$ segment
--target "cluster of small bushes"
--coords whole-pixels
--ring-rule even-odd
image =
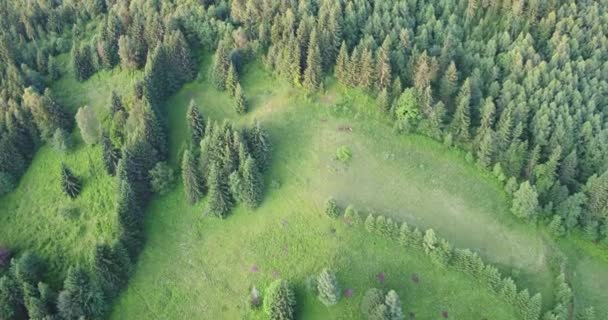
[[[405,222],[400,224],[388,217],[369,214],[364,221],[354,207],[350,206],[343,211],[344,218],[348,223],[356,225],[363,225],[368,232],[382,236],[395,241],[403,246],[422,250],[434,262],[439,265],[454,268],[468,274],[502,297],[504,301],[512,305],[517,309],[524,320],[538,320],[541,315],[542,301],[540,293],[531,296],[527,289],[519,291],[513,279],[507,276],[503,276],[497,268],[484,262],[477,254],[468,249],[456,249],[445,239],[439,237],[433,229],[428,229],[424,232],[417,228],[412,228]],[[333,218],[342,216],[342,211],[334,199],[330,198],[326,203],[326,213]]]

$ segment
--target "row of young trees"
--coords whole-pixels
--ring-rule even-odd
[[[474,0],[446,1],[379,1],[357,0],[331,1],[254,1],[236,0],[231,2],[231,14],[252,46],[264,54],[267,65],[293,84],[314,91],[322,85],[322,74],[333,72],[340,83],[377,94],[379,107],[391,116],[400,130],[419,132],[468,150],[481,167],[491,168],[498,163],[504,176],[514,178],[517,184],[528,182],[534,192],[527,192],[529,197],[537,196],[538,206],[525,213],[517,207],[513,212],[538,220],[553,221],[570,230],[581,226],[592,239],[608,238],[608,129],[605,122],[608,87],[608,66],[605,62],[608,50],[604,36],[608,30],[608,24],[603,22],[608,4],[604,1],[572,3],[568,1],[536,2],[515,1],[502,5],[489,1],[480,3]],[[564,216],[563,206],[573,207],[579,216]],[[591,22],[593,32],[581,31]]]
[[[206,194],[209,198],[206,213],[220,217],[225,217],[237,201],[242,203],[251,208],[257,207],[261,203],[264,186],[262,172],[267,169],[270,163],[270,142],[265,131],[257,121],[252,128],[239,130],[227,122],[220,124],[209,121],[205,122],[195,103],[191,101],[187,115],[187,119],[191,134],[191,143],[189,148],[184,152],[182,160],[182,174],[186,195],[190,203],[194,204]]]
[[[497,294],[506,302],[513,305],[523,319],[530,320],[547,319],[556,319],[565,320],[569,318],[568,308],[572,306],[572,293],[563,273],[558,279],[559,294],[556,294],[556,307],[542,315],[542,299],[539,293],[531,295],[527,289],[519,290],[511,277],[505,276],[494,266],[486,263],[475,253],[468,249],[461,249],[455,248],[446,240],[437,235],[433,229],[429,229],[424,232],[417,228],[413,228],[404,222],[399,224],[393,220],[382,215],[375,215],[369,214],[365,220],[354,207],[349,206],[343,211],[338,207],[333,199],[329,199],[326,204],[326,212],[333,218],[343,217],[352,225],[363,225],[368,232],[392,239],[403,246],[420,250],[426,254],[431,260],[439,265],[454,268],[471,276]]]

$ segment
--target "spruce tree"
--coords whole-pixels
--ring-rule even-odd
[[[247,105],[245,95],[240,83],[237,83],[235,89],[234,96],[234,108],[237,113],[238,114],[242,114],[246,113],[247,109]]]
[[[203,137],[205,133],[205,121],[203,115],[199,111],[197,106],[193,100],[191,100],[188,108],[187,115],[187,120],[191,135],[191,142],[193,146],[199,146],[200,142]]]
[[[248,156],[245,162],[241,166],[240,172],[242,176],[241,180],[242,186],[242,197],[244,202],[248,207],[252,208],[256,208],[260,203],[262,199],[263,185],[263,178],[259,171],[259,168],[256,164],[254,159],[250,156]]]
[[[450,102],[450,100],[455,91],[458,79],[458,73],[455,65],[453,60],[448,67],[444,75],[440,81],[439,94],[443,102],[446,103]]]
[[[131,266],[131,262],[128,253],[120,241],[112,247],[106,244],[96,246],[94,254],[94,263],[93,265],[95,274],[101,282],[100,285],[108,297],[114,297],[118,292],[127,282]]]
[[[478,165],[484,168],[488,168],[492,162],[492,156],[493,150],[492,150],[494,143],[493,139],[493,135],[491,131],[487,131],[481,141],[477,153],[477,161]]]
[[[143,212],[136,194],[128,178],[126,171],[126,166],[123,159],[120,159],[117,171],[118,175],[118,190],[116,202],[117,203],[116,210],[121,229],[120,240],[124,245],[129,254],[132,258],[136,257],[143,243],[143,235],[142,231],[143,225]]]
[[[262,172],[266,170],[270,166],[271,148],[270,142],[266,132],[262,126],[260,122],[256,121],[254,125],[253,129],[247,131],[247,146],[255,160],[256,163],[259,167]]]
[[[59,311],[59,315],[64,319],[96,319],[100,318],[104,312],[106,307],[103,294],[96,282],[82,269],[77,267],[71,267],[68,271],[64,284],[64,288],[59,295],[57,305]]]
[[[115,148],[106,132],[103,132],[101,139],[102,155],[103,157],[104,167],[109,175],[114,176],[116,172],[116,168],[120,159],[120,153],[119,149]]]
[[[294,293],[287,281],[279,279],[270,284],[266,291],[266,294],[264,298],[264,310],[269,316],[271,320],[295,320],[295,315],[296,301]]]
[[[62,164],[61,169],[61,185],[62,191],[72,199],[76,198],[81,192],[81,187],[80,182],[76,176],[72,172],[65,164]]]
[[[320,54],[319,43],[316,29],[313,29],[311,34],[309,43],[308,48],[306,64],[306,69],[304,73],[304,80],[303,84],[304,88],[310,92],[314,92],[320,87],[322,79],[321,78],[322,74],[321,65],[321,59]]]
[[[202,198],[203,194],[203,189],[202,178],[198,170],[197,158],[192,150],[186,150],[183,155],[181,171],[182,171],[182,178],[184,185],[184,189],[188,200],[191,205],[197,202]]]
[[[348,49],[345,42],[343,41],[338,55],[336,60],[335,71],[335,75],[338,81],[345,85],[350,85],[348,70],[350,61],[348,53]]]
[[[207,205],[206,214],[213,215],[222,218],[226,217],[226,216],[233,206],[233,199],[232,199],[227,181],[222,169],[217,166],[214,162],[210,167],[208,181],[208,195],[209,199]]]
[[[365,228],[368,232],[374,232],[375,228],[376,220],[372,214],[369,214],[364,222]]]
[[[0,277],[0,319],[16,319],[19,317],[20,309],[21,291],[17,282],[9,275],[5,275]]]
[[[469,138],[470,122],[470,110],[471,90],[470,81],[468,78],[463,84],[460,92],[457,99],[457,103],[455,112],[452,121],[452,131],[456,138],[463,142],[467,142]]]
[[[359,74],[354,76],[359,78],[358,85],[359,87],[365,90],[371,89],[373,83],[375,83],[375,72],[373,54],[371,50],[367,48],[363,48],[360,59],[359,64]]]
[[[365,318],[369,319],[374,313],[378,306],[384,305],[385,297],[383,291],[380,289],[375,288],[371,288],[366,291],[361,302],[360,308]]]
[[[514,193],[511,211],[514,215],[520,218],[526,219],[530,219],[535,217],[539,210],[538,195],[534,187],[527,181],[524,181],[520,186],[518,190]]]
[[[394,290],[390,290],[387,294],[385,300],[385,304],[388,308],[389,320],[404,320],[405,318],[401,305],[400,299],[398,295]]]
[[[212,79],[215,86],[218,90],[226,90],[226,82],[228,70],[230,64],[228,54],[228,50],[224,41],[221,41],[216,51],[214,63],[212,71]]]
[[[334,305],[338,303],[341,297],[341,290],[335,275],[330,269],[324,268],[317,278],[317,285],[318,297],[321,302],[326,306],[330,306]]]
[[[226,77],[226,83],[225,85],[227,90],[230,95],[234,97],[236,94],[236,88],[239,82],[238,75],[236,72],[236,67],[235,69],[234,63],[230,62],[230,64]]]
[[[391,44],[391,40],[390,36],[387,36],[384,41],[381,47],[379,48],[377,57],[376,70],[377,74],[376,79],[377,79],[376,86],[379,90],[384,90],[388,88],[392,83],[392,74],[390,56]]]

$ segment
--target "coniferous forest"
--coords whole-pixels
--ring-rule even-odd
[[[127,318],[208,319],[466,319],[587,320],[608,318],[608,257],[608,1],[528,0],[83,0],[0,0],[0,319],[123,319]]]

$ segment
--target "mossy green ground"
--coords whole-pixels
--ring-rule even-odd
[[[422,137],[397,135],[369,98],[359,93],[330,85],[327,91],[309,99],[255,65],[246,68],[242,82],[253,110],[243,116],[236,116],[227,93],[216,92],[205,79],[208,72],[204,67],[197,81],[188,84],[166,103],[165,110],[170,131],[171,163],[176,165],[188,138],[185,115],[189,100],[194,98],[205,116],[215,120],[230,119],[244,126],[258,118],[269,131],[273,146],[272,168],[265,176],[267,190],[261,208],[252,211],[239,207],[224,221],[202,216],[204,201],[194,206],[187,206],[181,182],[173,191],[151,203],[146,220],[147,242],[128,287],[117,301],[112,316],[117,319],[130,318],[263,318],[262,313],[247,311],[247,295],[253,285],[263,289],[274,277],[285,277],[296,285],[302,318],[358,318],[358,302],[364,290],[372,286],[398,289],[407,312],[414,312],[419,319],[439,318],[444,310],[454,319],[516,319],[512,309],[470,278],[457,272],[436,267],[424,256],[368,234],[361,229],[324,216],[322,205],[327,196],[334,196],[342,205],[353,204],[362,211],[375,211],[424,228],[432,227],[458,247],[467,247],[480,252],[485,259],[498,265],[507,274],[513,274],[519,285],[542,292],[546,306],[551,303],[553,273],[548,266],[551,240],[538,230],[515,219],[509,214],[507,200],[499,183],[474,166],[465,162],[463,153]],[[60,271],[69,264],[88,260],[95,242],[113,238],[115,231],[102,204],[114,201],[113,180],[101,172],[98,147],[81,147],[65,159],[49,147],[43,147],[14,193],[0,199],[1,245],[39,251]],[[600,318],[608,314],[604,301],[608,298],[603,288],[608,286],[608,264],[605,251],[583,241],[561,240],[560,245],[568,257],[577,302],[595,306]],[[95,107],[103,118],[109,104],[110,90],[128,90],[140,74],[115,70],[103,71],[84,83],[77,83],[69,74],[52,86],[60,100],[72,112],[85,103]],[[80,200],[89,218],[65,222],[51,212],[69,199],[48,197],[58,190],[58,181],[52,182],[53,165],[57,166],[63,160],[74,166],[76,173],[99,172],[94,178],[85,178],[85,190]],[[343,288],[354,288],[354,297],[343,299],[336,307],[326,308],[304,289],[304,279],[327,265],[336,270]],[[30,201],[18,206],[31,190],[31,197],[42,192],[38,204],[51,224],[30,213],[40,210]],[[352,151],[352,159],[346,164],[335,160],[336,150],[345,145]],[[57,235],[75,230],[82,233],[77,239]],[[379,284],[375,276],[383,271],[387,282]],[[46,229],[32,229],[33,220]],[[419,277],[418,285],[411,280],[413,273]],[[97,165],[90,169],[89,154]],[[104,199],[93,199],[92,194],[98,194]]]

